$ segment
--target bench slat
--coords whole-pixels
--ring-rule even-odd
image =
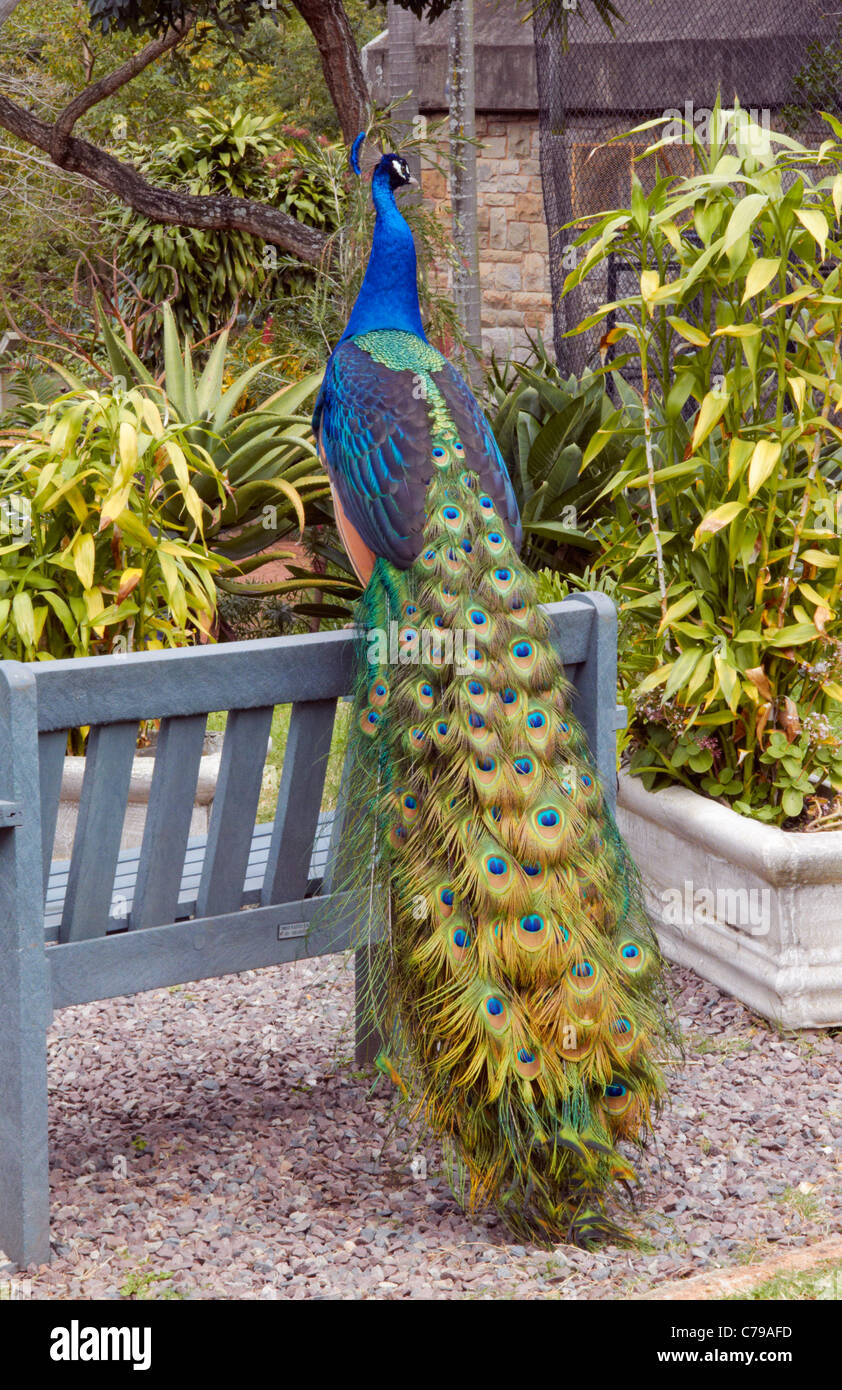
[[[52,856],[57,824],[65,755],[67,746],[67,730],[40,734],[38,742],[39,775],[42,833],[43,882],[45,894],[49,883]]]
[[[160,727],[142,845],[137,869],[130,923],[132,930],[161,925],[173,921],[176,910],[190,831],[190,826],[205,734],[206,716],[197,715],[163,720]]]
[[[322,798],[336,710],[336,700],[300,702],[293,706],[261,899],[264,906],[297,899],[305,895],[309,874],[309,862],[314,842]]]
[[[201,878],[197,898],[197,915],[201,917],[238,910],[242,904],[243,890],[274,707],[232,711],[228,717]]]
[[[86,762],[60,932],[60,941],[81,941],[104,936],[110,908],[137,739],[137,724],[132,720],[92,728],[88,737]]]
[[[242,971],[348,949],[359,914],[359,901],[354,894],[344,894],[326,901],[318,897],[281,905],[249,909],[176,924],[167,928],[113,934],[100,942],[80,941],[45,952],[52,975],[53,1006],[57,1008]]]

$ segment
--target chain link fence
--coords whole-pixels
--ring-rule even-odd
[[[616,2],[625,22],[616,22],[614,35],[600,22],[590,0],[564,0],[569,44],[565,51],[560,25],[548,26],[544,12],[534,18],[539,101],[541,166],[546,219],[550,232],[550,268],[554,316],[554,343],[557,361],[566,373],[599,365],[598,330],[572,338],[564,335],[602,302],[627,294],[638,269],[609,260],[599,276],[562,299],[564,280],[575,264],[575,231],[559,231],[576,218],[629,204],[633,162],[661,133],[654,131],[611,146],[604,142],[653,116],[691,122],[702,140],[717,94],[726,108],[738,101],[760,124],[795,135],[806,144],[819,144],[825,131],[817,111],[842,115],[842,4],[834,10],[832,0],[622,0]],[[693,176],[694,146],[683,143],[633,165],[647,192],[663,173]]]

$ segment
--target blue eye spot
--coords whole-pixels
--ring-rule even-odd
[[[499,581],[504,582],[508,581],[510,577],[510,571],[507,569],[499,569],[495,571],[495,576]]]
[[[456,520],[459,516],[459,512],[457,508],[453,507],[446,507],[443,511],[444,517],[448,520]]]
[[[523,865],[523,871],[526,875],[531,877],[540,875],[541,870],[540,865],[536,864]]]
[[[406,611],[407,615],[411,615],[415,614],[418,610],[416,605],[412,604],[407,604]]]
[[[463,446],[461,441],[453,441],[453,448],[457,451],[463,451]]]
[[[497,532],[489,533],[488,540],[493,545],[497,545],[502,543],[502,538]]]
[[[623,1096],[627,1093],[627,1089],[623,1084],[613,1083],[605,1087],[605,1096],[612,1098],[619,1098]]]
[[[483,509],[488,510],[493,510],[493,503],[491,499],[487,496],[480,497],[480,505]]]
[[[517,698],[516,692],[510,688],[506,688],[501,695],[501,699],[504,704],[511,704],[516,702]]]
[[[464,930],[458,929],[454,934],[453,939],[454,943],[458,948],[462,949],[468,945],[470,939],[468,935]]]
[[[379,684],[375,686],[375,692],[377,696],[384,696],[386,693],[385,685]]]
[[[432,451],[433,457],[438,459],[445,457],[446,452],[443,448],[439,446],[435,446]]]
[[[429,561],[435,557],[435,551],[432,549],[428,549],[424,554],[424,559]]]
[[[636,959],[640,954],[639,948],[630,943],[623,946],[621,954],[625,959]]]
[[[476,626],[483,626],[486,622],[486,617],[480,610],[472,610],[469,616],[472,623]]]
[[[534,1054],[525,1048],[520,1048],[517,1055],[520,1061],[525,1064],[531,1064],[534,1060]]]
[[[537,914],[532,914],[523,918],[520,925],[523,930],[529,933],[536,933],[542,931],[545,925],[542,917]]]
[[[417,804],[416,798],[411,795],[407,795],[404,800],[404,805],[407,809],[412,810],[416,808]]]
[[[568,723],[564,721],[561,721],[559,727],[562,732],[566,734],[569,733],[570,727]]]
[[[442,628],[444,625],[444,621],[441,615],[435,615],[433,619],[433,625],[438,628]]]
[[[503,1012],[503,1006],[500,1000],[494,997],[490,997],[486,1002],[486,1008],[489,1014],[494,1017],[500,1016]]]
[[[454,898],[454,894],[453,890],[449,888],[446,888],[441,891],[440,898],[442,903],[449,906],[453,904]]]
[[[547,827],[552,827],[559,823],[559,817],[556,811],[552,810],[541,812],[538,818],[541,825]]]
[[[516,612],[521,610],[524,606],[522,600],[518,599],[514,599],[510,606],[512,611]]]
[[[478,769],[484,772],[490,772],[494,770],[495,766],[495,761],[491,758],[476,758],[476,765]]]
[[[546,721],[544,715],[539,712],[532,712],[528,718],[528,725],[532,728],[538,729],[544,727]]]
[[[461,543],[463,549],[468,553],[472,553],[472,545],[470,541],[465,538]]]
[[[593,784],[593,779],[587,774],[583,774],[581,777],[581,782],[584,788],[589,789]]]
[[[532,771],[533,765],[530,759],[526,758],[520,758],[515,761],[514,765],[515,769],[519,774],[524,775],[528,774]]]
[[[468,689],[471,694],[478,695],[483,694],[483,686],[479,681],[471,680],[468,684]]]
[[[469,717],[469,723],[471,727],[478,729],[485,727],[485,721],[478,713],[472,712]]]
[[[429,697],[433,695],[432,687],[428,684],[425,683],[421,688],[421,692],[424,697]]]
[[[533,649],[530,642],[518,642],[514,648],[514,655],[520,659],[526,659],[532,655]]]
[[[379,720],[378,714],[374,711],[370,711],[367,716],[367,721],[369,725],[375,725]]]
[[[502,818],[502,809],[498,806],[493,806],[490,811],[493,820],[498,821]]]
[[[589,962],[585,961],[574,966],[571,973],[578,978],[591,978],[594,974],[594,968]]]
[[[629,1019],[625,1017],[619,1017],[612,1025],[612,1031],[621,1034],[626,1034],[632,1031],[632,1026]]]
[[[440,736],[445,736],[448,730],[448,726],[446,722],[440,722],[437,726],[437,731]]]
[[[488,872],[494,876],[500,876],[506,873],[507,867],[505,860],[496,856],[492,856],[487,862]]]

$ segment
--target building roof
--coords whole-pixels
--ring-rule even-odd
[[[720,86],[726,102],[737,95],[743,106],[774,107],[792,99],[791,78],[803,62],[808,43],[833,25],[822,0],[655,0],[617,0],[624,19],[613,38],[588,7],[570,11],[570,53],[560,59],[566,110],[572,113],[631,113],[684,108],[685,101],[711,106]],[[476,74],[477,110],[485,112],[535,112],[539,108],[532,22],[522,22],[530,8],[505,0],[476,0]],[[448,54],[452,17],[447,14],[433,24],[415,21],[419,109],[429,113],[447,110]],[[389,95],[388,30],[364,49],[366,72],[376,98],[384,101]]]

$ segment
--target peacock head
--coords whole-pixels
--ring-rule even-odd
[[[387,183],[393,193],[399,188],[418,182],[411,173],[407,160],[397,152],[384,153],[372,173],[373,182],[382,184]],[[363,173],[360,163],[360,155],[367,133],[363,131],[359,133],[353,142],[349,155],[349,166],[358,177]]]
[[[388,179],[390,187],[394,191],[402,187],[418,182],[412,175],[407,161],[403,156],[394,152],[385,153],[376,168],[374,177],[378,176]]]

